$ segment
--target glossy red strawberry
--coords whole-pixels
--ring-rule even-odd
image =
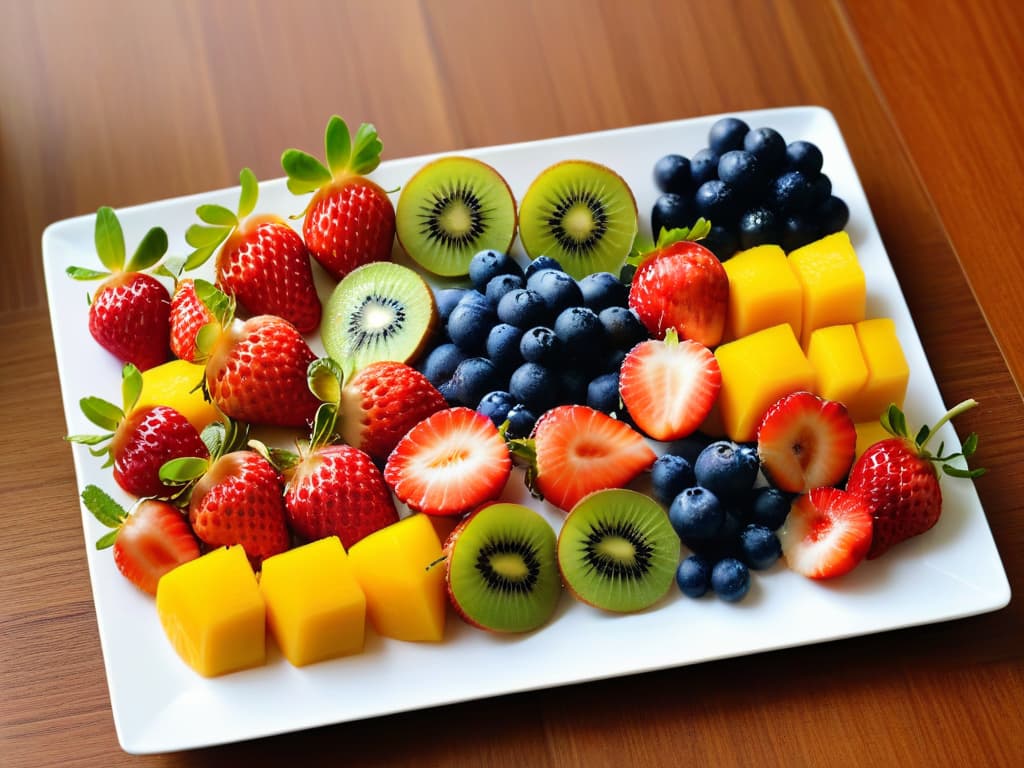
[[[216,321],[214,315],[197,293],[197,281],[189,278],[178,280],[171,300],[170,315],[170,344],[173,354],[180,359],[195,363],[198,354],[197,335],[203,327]],[[200,290],[205,281],[199,281]]]
[[[91,298],[88,315],[89,332],[101,346],[122,362],[130,362],[142,371],[166,361],[169,357],[169,330],[170,296],[166,287],[152,276],[142,272],[158,262],[167,250],[167,236],[163,228],[155,227],[148,231],[127,263],[124,236],[119,222],[112,208],[102,207],[97,212],[95,235],[97,254],[106,271],[69,267],[66,274],[77,280],[105,279]]]
[[[288,187],[295,194],[315,193],[305,211],[303,238],[312,256],[334,277],[339,280],[354,269],[370,262],[390,259],[395,233],[395,208],[383,188],[364,177],[379,165],[382,146],[373,125],[362,124],[353,138],[341,117],[333,116],[328,123],[325,134],[326,167],[311,155],[293,148],[282,155],[282,165],[288,176]]]
[[[874,538],[867,556],[871,560],[883,554],[896,544],[931,529],[940,519],[942,508],[942,493],[935,464],[941,465],[945,473],[957,477],[975,478],[984,473],[984,469],[961,469],[947,463],[961,457],[965,462],[975,453],[978,442],[977,435],[972,433],[963,443],[962,451],[944,454],[944,443],[935,455],[926,450],[933,436],[949,420],[978,404],[973,400],[966,400],[948,411],[933,428],[923,427],[913,439],[909,437],[905,416],[894,404],[883,417],[883,425],[894,437],[879,442],[868,448],[853,465],[847,485],[847,491],[863,499],[873,515]]]
[[[662,234],[654,251],[641,262],[632,280],[629,296],[629,306],[634,310],[653,337],[663,338],[669,328],[674,328],[681,339],[691,339],[712,348],[721,342],[727,314],[729,292],[727,274],[719,261],[710,250],[696,242],[684,239],[692,234],[687,230],[673,230]]]
[[[796,500],[778,534],[787,564],[794,571],[812,579],[825,579],[837,577],[849,572],[863,560],[871,544],[872,536],[872,520],[870,511],[864,500],[858,496],[832,487],[814,488]]]
[[[687,437],[703,423],[717,399],[721,385],[721,373],[716,359],[709,349],[699,342],[689,340],[679,341],[674,327],[666,331],[665,339],[641,342],[627,354],[620,368],[619,381],[620,396],[634,422],[647,435],[662,442]]]
[[[364,451],[377,461],[384,462],[402,437],[416,424],[434,413],[447,407],[446,401],[439,391],[417,370],[403,363],[392,361],[380,361],[365,366],[344,384],[341,395],[340,434],[345,442]]]
[[[97,540],[96,547],[101,549],[113,546],[114,561],[119,571],[134,584],[147,593],[155,595],[160,577],[179,565],[199,557],[200,547],[181,511],[167,502],[149,499],[139,502],[129,514],[107,494],[95,485],[88,485],[82,492],[83,503],[100,522],[114,530]]]

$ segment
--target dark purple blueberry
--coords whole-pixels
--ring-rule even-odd
[[[506,432],[507,436],[514,439],[527,437],[531,432],[536,422],[538,417],[523,404],[516,404],[508,411],[507,418],[509,423]]]
[[[422,366],[422,373],[435,387],[449,380],[460,363],[468,357],[466,352],[453,343],[445,343],[434,348],[427,356]]]
[[[697,484],[691,462],[682,456],[671,454],[664,454],[655,461],[651,469],[651,479],[653,495],[664,507],[669,507],[677,495]]]
[[[507,254],[497,250],[486,250],[473,255],[469,265],[469,277],[475,289],[483,293],[489,281],[497,275],[506,274],[512,274],[522,276],[523,270],[513,258]]]
[[[757,159],[753,154],[744,150],[731,150],[721,156],[718,167],[718,176],[720,180],[730,185],[741,195],[761,187],[764,177]]]
[[[629,354],[629,349],[619,348],[621,349],[610,349],[607,353],[600,361],[599,371],[603,373],[609,373],[613,372],[618,373],[625,358]]]
[[[716,441],[703,450],[694,464],[694,472],[698,484],[711,491],[723,502],[727,504],[737,501],[750,493],[759,471],[759,463],[756,453],[742,448],[729,441]]]
[[[601,310],[598,314],[599,319],[604,329],[608,344],[617,350],[630,350],[637,344],[648,338],[648,331],[633,310],[620,306],[612,306]]]
[[[704,148],[693,155],[690,161],[692,182],[695,188],[708,181],[717,178],[717,169],[719,161],[719,154],[710,148]]]
[[[703,450],[715,440],[713,438],[701,432],[695,432],[690,435],[677,441],[670,443],[667,449],[667,453],[678,455],[686,459],[692,465]]]
[[[494,311],[482,294],[471,291],[459,301],[449,316],[447,328],[449,338],[462,349],[471,355],[483,352],[488,333],[495,320]],[[479,300],[472,295],[480,296]]]
[[[562,343],[568,358],[577,360],[591,358],[597,355],[605,341],[604,330],[596,313],[588,307],[571,307],[559,314],[553,326],[556,335]]]
[[[672,193],[668,193],[658,196],[652,208],[651,219],[652,231],[656,239],[663,229],[670,230],[678,228],[691,227],[698,217],[696,207],[692,195],[683,195]]]
[[[786,214],[802,212],[806,209],[811,199],[812,190],[811,185],[806,176],[796,171],[788,171],[773,180],[769,193],[769,204],[781,214]]]
[[[722,526],[725,515],[725,511],[715,494],[703,487],[694,486],[684,490],[673,499],[669,509],[669,519],[680,538],[684,539],[707,540],[712,539]]]
[[[821,231],[819,225],[812,216],[805,214],[792,214],[783,220],[780,234],[782,247],[787,253],[817,240],[820,236]]]
[[[714,565],[711,575],[711,585],[716,594],[722,599],[728,602],[737,602],[743,599],[749,591],[750,585],[750,575],[747,566],[742,562],[734,558],[728,557],[719,561]]]
[[[793,496],[773,487],[763,487],[756,490],[747,520],[751,523],[762,526],[774,531],[781,527],[785,521],[791,508]]]
[[[583,304],[583,295],[575,279],[567,273],[555,270],[543,270],[530,276],[526,283],[526,287],[539,293],[547,305],[551,317],[555,316],[566,308]]]
[[[508,374],[523,362],[519,349],[523,331],[518,327],[505,323],[498,323],[490,329],[485,345],[486,354],[499,370]]]
[[[690,162],[688,158],[677,154],[670,154],[664,156],[657,161],[654,167],[653,176],[656,185],[661,192],[688,195],[692,190],[692,180],[690,172]]]
[[[619,387],[619,376],[617,372],[603,374],[590,381],[587,390],[586,406],[609,414],[620,410]]]
[[[770,568],[781,557],[781,544],[775,533],[766,527],[757,525],[747,525],[740,534],[739,539],[740,553],[744,562],[752,569],[759,570]]]
[[[744,138],[750,129],[747,123],[737,117],[726,117],[720,119],[713,124],[709,131],[708,138],[708,145],[712,150],[720,155],[726,152],[743,148]]]
[[[744,138],[743,148],[757,157],[763,173],[770,177],[782,170],[786,159],[786,144],[782,136],[773,129],[764,127],[749,131]]]
[[[712,224],[725,225],[732,224],[736,220],[738,198],[734,188],[720,180],[712,180],[704,183],[698,188],[695,194],[695,204],[699,215],[709,220]]]
[[[439,321],[441,325],[446,325],[451,312],[467,292],[467,290],[462,288],[448,288],[436,291],[435,296],[435,303],[437,308]]]
[[[500,426],[507,418],[509,410],[516,404],[514,399],[509,392],[501,390],[496,390],[488,393],[483,396],[476,408],[477,412],[491,419],[495,426]]]
[[[524,270],[524,274],[527,280],[535,273],[544,270],[552,269],[559,271],[564,271],[564,269],[558,261],[552,257],[541,255],[531,261]]]
[[[469,407],[474,407],[478,404],[485,394],[498,388],[503,385],[503,378],[492,361],[482,357],[470,357],[459,364],[452,376],[450,382],[456,398],[460,403]]]
[[[504,274],[493,277],[487,284],[485,290],[485,294],[488,301],[492,306],[496,308],[502,297],[512,290],[525,287],[525,282],[522,276],[510,274]]]
[[[588,275],[578,282],[583,298],[583,305],[598,313],[607,307],[616,306],[626,307],[628,303],[629,289],[618,277],[608,272],[599,272]]]
[[[544,324],[550,316],[546,303],[540,294],[527,288],[514,289],[501,298],[497,307],[497,317],[501,321],[524,329]]]
[[[518,350],[523,360],[540,364],[547,367],[554,368],[559,367],[564,355],[561,342],[552,329],[544,326],[536,326],[523,333]]]
[[[676,574],[676,581],[679,588],[686,596],[693,598],[698,598],[706,594],[710,587],[711,575],[713,568],[713,563],[706,558],[699,555],[688,555],[679,565]]]
[[[437,388],[439,392],[450,406],[456,406],[461,405],[456,396],[453,383],[449,380],[437,385]]]
[[[818,221],[822,235],[830,234],[842,230],[849,221],[849,208],[841,198],[832,195],[826,201],[815,210],[814,215]]]
[[[757,207],[746,212],[740,217],[739,226],[739,244],[741,249],[748,249],[762,244],[779,242],[779,231],[777,217],[772,209],[765,207]]]
[[[585,403],[590,379],[587,373],[578,367],[562,368],[559,372],[559,402],[564,403],[581,404]]]
[[[807,178],[812,178],[820,173],[823,163],[823,156],[821,151],[815,144],[805,141],[793,141],[786,148],[786,156],[785,169],[802,172]]]
[[[510,377],[508,390],[517,401],[525,406],[534,413],[541,413],[557,404],[558,396],[558,379],[552,370],[536,363],[528,362],[516,369]]]
[[[813,209],[821,205],[831,197],[832,189],[831,179],[826,174],[818,174],[810,179],[809,207]]]
[[[700,243],[714,253],[720,261],[724,261],[733,256],[739,249],[739,240],[735,231],[731,228],[721,225],[713,225],[709,233]]]

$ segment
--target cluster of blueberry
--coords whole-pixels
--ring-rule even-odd
[[[696,598],[711,590],[730,603],[743,599],[750,587],[750,569],[759,570],[771,567],[781,555],[781,546],[775,531],[784,524],[793,497],[769,486],[755,487],[760,466],[754,446],[718,441],[704,446],[689,440],[659,458],[652,468],[653,495],[669,509],[669,519],[683,542],[693,553],[682,561],[677,572],[677,583],[684,594]]]
[[[662,228],[690,227],[701,216],[714,225],[702,243],[724,261],[739,250],[767,243],[780,244],[787,252],[842,229],[848,221],[849,211],[844,201],[833,194],[830,178],[822,172],[823,154],[816,145],[802,140],[789,143],[774,129],[765,127],[752,130],[740,118],[728,117],[715,122],[709,131],[708,146],[688,158],[675,154],[663,156],[654,166],[654,180],[662,194],[655,202],[652,212],[652,230],[656,237]]]
[[[468,269],[473,288],[446,288],[435,293],[443,332],[422,364],[422,371],[451,404],[473,408],[488,416],[497,425],[509,420],[509,437],[526,437],[543,411],[560,404],[585,404],[609,414],[619,409],[618,370],[627,352],[649,336],[644,326],[628,307],[628,288],[616,276],[605,272],[594,273],[578,281],[564,271],[556,260],[541,255],[524,269],[509,255],[489,249],[475,255]]]

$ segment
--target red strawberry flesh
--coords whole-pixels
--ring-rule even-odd
[[[181,512],[169,503],[155,500],[144,500],[138,505],[119,530],[113,549],[114,562],[123,575],[147,593],[155,595],[160,577],[182,563],[195,559],[200,555],[199,544]]]
[[[303,229],[303,236],[311,254],[337,281],[354,269],[367,263],[390,259],[395,231],[395,215],[394,208],[387,195],[378,185],[362,177],[352,176],[326,186],[316,193],[306,214]]]
[[[795,501],[784,525],[778,533],[787,565],[796,572],[813,579],[828,579],[846,574],[863,560],[871,544],[872,532],[872,518],[869,508],[860,497],[835,488],[825,487],[813,489]]]
[[[101,346],[123,362],[131,362],[140,370],[146,370],[166,361],[170,355],[170,296],[166,288],[152,276],[136,272],[115,274],[100,286],[90,303],[88,315],[90,333]]]

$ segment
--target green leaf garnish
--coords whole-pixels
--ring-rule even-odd
[[[123,412],[126,414],[131,412],[137,403],[143,387],[143,378],[141,373],[137,367],[131,363],[126,363],[122,370],[122,390]]]
[[[337,178],[347,171],[352,153],[351,139],[349,130],[344,120],[335,114],[329,119],[325,132],[325,154],[328,168],[333,178]]]
[[[353,173],[360,175],[368,174],[378,167],[381,159],[382,143],[379,139],[375,126],[368,123],[362,123],[357,131],[352,152],[352,157],[349,163],[349,170]]]
[[[86,507],[100,523],[109,528],[119,528],[127,516],[124,509],[110,496],[98,486],[91,484],[82,489],[81,497]],[[106,548],[97,542],[97,549]]]
[[[98,209],[96,218],[94,238],[97,253],[102,264],[111,272],[118,272],[124,267],[126,251],[123,231],[117,217],[112,208],[105,206]]]
[[[211,204],[197,206],[196,213],[201,221],[216,227],[223,227],[232,228],[238,225],[239,221],[235,213],[223,206]]]
[[[80,399],[80,407],[84,414],[92,423],[101,428],[112,432],[116,430],[125,415],[123,411],[115,405],[98,397],[91,396]]]
[[[185,238],[186,242],[192,247],[197,249],[211,246],[216,247],[227,235],[226,228],[221,226],[207,226],[199,224],[193,224],[186,229]]]
[[[330,172],[321,162],[311,155],[296,149],[288,149],[282,155],[281,164],[288,177],[287,185],[289,190],[295,194],[303,194],[312,192],[331,182],[333,177]]]
[[[120,531],[117,529],[108,532],[95,542],[95,548],[98,550],[102,550],[110,547],[115,543]]]
[[[258,181],[254,173],[250,168],[247,167],[242,169],[239,177],[241,188],[238,210],[237,216],[239,220],[244,219],[250,215],[255,208],[258,199],[259,191]]]
[[[129,272],[140,272],[154,266],[165,254],[168,247],[168,237],[166,231],[160,227],[152,227],[142,239],[125,268]]]
[[[66,269],[66,273],[72,278],[78,280],[93,280],[101,278],[109,277],[111,273],[106,271],[101,271],[72,266]]]
[[[338,413],[338,408],[335,403],[323,402],[317,410],[312,427],[310,445],[314,448],[330,444],[335,436],[334,431]]]
[[[323,357],[312,360],[307,369],[307,382],[310,390],[317,398],[326,403],[338,404],[340,400],[340,394],[341,384],[344,379],[343,371],[336,361],[328,357]]]
[[[167,485],[185,485],[201,477],[209,467],[209,460],[195,457],[182,457],[170,460],[162,465],[159,471],[159,479]]]

